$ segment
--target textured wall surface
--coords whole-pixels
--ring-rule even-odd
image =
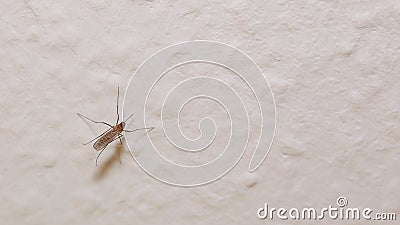
[[[400,218],[400,148],[400,74],[400,0],[345,0],[203,1],[141,1],[137,0],[97,1],[56,1],[17,0],[0,2],[0,119],[1,145],[0,170],[0,224],[235,224],[290,224],[294,221],[264,221],[257,218],[257,209],[267,203],[273,207],[312,207],[321,208],[336,204],[337,197],[346,196],[351,207],[370,208],[378,212],[395,212]],[[183,188],[166,185],[150,177],[132,160],[126,147],[113,143],[102,156],[96,168],[95,161],[97,154],[91,147],[81,145],[105,128],[87,124],[75,114],[79,112],[98,120],[115,121],[116,87],[126,88],[133,71],[147,58],[160,49],[175,43],[198,39],[205,39],[223,42],[238,48],[250,56],[259,66],[270,83],[276,102],[276,135],[270,152],[264,164],[254,173],[247,173],[247,166],[252,153],[247,152],[237,166],[223,178],[209,185],[193,188]],[[226,119],[219,108],[206,101],[200,100],[183,110],[182,122],[188,122],[183,131],[196,138],[198,120],[206,112]],[[166,88],[187,74],[211,74],[215,67],[188,66],[172,71],[169,79],[160,83],[155,96],[165,94]],[[328,219],[319,221],[296,221],[300,224],[366,224],[366,221],[336,221]],[[214,157],[225,143],[222,136],[213,151],[198,158],[189,158],[190,162],[201,162]],[[238,83],[239,92],[245,95],[249,92]],[[155,138],[162,138],[162,132],[155,130]],[[382,224],[398,224],[398,221],[387,221]],[[249,146],[255,146],[254,140],[250,138]],[[116,150],[121,152],[121,165]],[[147,138],[138,132],[138,137]]]

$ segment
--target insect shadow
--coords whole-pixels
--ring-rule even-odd
[[[108,129],[98,136],[83,145],[87,145],[93,142],[94,142],[93,147],[96,151],[100,151],[97,157],[96,158],[96,167],[98,164],[98,160],[100,156],[109,144],[116,140],[118,138],[122,147],[122,142],[121,137],[125,136],[124,135],[123,132],[133,132],[141,130],[146,130],[150,131],[150,130],[154,129],[154,127],[144,128],[140,128],[132,130],[125,130],[125,126],[126,122],[135,114],[130,115],[125,121],[119,122],[120,119],[119,112],[118,104],[119,100],[119,88],[118,86],[117,104],[116,108],[117,118],[115,125],[112,125],[106,122],[100,121],[96,121],[86,116],[79,113],[77,113],[78,116],[82,118],[97,124],[103,124],[109,127]],[[133,154],[129,148],[129,152],[133,158]],[[119,159],[120,159],[119,149],[118,152],[117,150]]]
[[[121,150],[122,152],[124,147],[123,145],[117,145],[115,150],[111,157],[109,157],[102,163],[101,164],[100,169],[95,172],[94,177],[95,180],[99,180],[106,176],[106,175],[111,168],[113,164],[117,162],[119,160],[120,164],[121,163],[120,154]]]

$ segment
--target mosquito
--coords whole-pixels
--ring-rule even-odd
[[[94,123],[103,124],[108,126],[109,128],[101,134],[95,138],[86,143],[84,143],[84,145],[88,145],[94,141],[93,147],[96,151],[100,151],[96,159],[96,167],[98,164],[98,160],[100,156],[109,144],[117,139],[119,139],[122,146],[122,142],[121,137],[123,137],[123,132],[134,132],[140,130],[150,130],[154,129],[154,127],[144,128],[140,128],[132,130],[124,130],[126,122],[135,114],[130,115],[125,121],[119,122],[120,117],[119,114],[118,101],[119,103],[119,88],[118,86],[117,104],[116,108],[117,116],[117,120],[115,125],[114,126],[108,123],[101,121],[96,121],[90,118],[79,113],[77,113],[77,115],[86,119]],[[133,156],[132,152],[130,152],[132,156]]]

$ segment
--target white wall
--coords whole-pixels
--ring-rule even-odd
[[[351,207],[368,207],[381,212],[396,212],[400,218],[399,170],[400,108],[399,90],[400,86],[400,2],[396,0],[372,1],[316,1],[138,1],[57,1],[18,0],[2,1],[0,9],[0,129],[1,133],[0,178],[0,224],[266,224],[256,216],[257,209],[267,203],[274,207],[323,207],[334,205],[337,197],[346,196]],[[250,56],[259,66],[270,83],[275,97],[277,114],[277,127],[275,139],[267,159],[257,172],[250,174],[246,170],[251,153],[247,152],[237,167],[219,181],[198,188],[180,188],[163,184],[148,176],[131,158],[126,148],[121,148],[121,165],[116,154],[117,143],[111,145],[100,159],[99,166],[95,166],[96,153],[91,147],[81,145],[102,130],[102,126],[87,125],[75,114],[79,112],[97,119],[111,122],[115,120],[116,87],[126,88],[132,72],[147,58],[160,49],[175,43],[197,39],[205,39],[223,42],[238,48]],[[201,118],[202,112],[191,106],[183,112],[188,124],[191,118]],[[171,74],[199,73],[199,67],[190,67]],[[185,127],[187,133],[197,134],[197,124]],[[328,220],[318,221],[327,224],[338,224],[343,222]],[[199,101],[201,107],[207,107],[207,101]],[[300,224],[314,224],[314,221],[301,221]],[[355,221],[351,224],[364,224],[365,221]],[[159,130],[155,138],[163,138]],[[239,88],[244,95],[248,90]],[[280,219],[271,223],[282,224]],[[256,145],[251,138],[249,145]],[[384,224],[398,224],[394,221]]]

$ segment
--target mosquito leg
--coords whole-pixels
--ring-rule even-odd
[[[98,165],[98,161],[99,157],[105,149],[106,148],[108,144],[105,146],[104,146],[103,150],[102,148],[96,159],[96,167]],[[123,136],[124,135],[119,134],[121,135],[119,135],[111,141],[108,143],[110,143],[119,138]]]
[[[117,139],[119,139],[122,146],[122,142],[121,137],[124,135],[120,134],[115,138],[111,141],[111,142]],[[119,160],[119,161],[121,165],[121,160],[119,148],[118,150],[117,148]]]
[[[96,160],[96,166],[98,166],[98,161],[99,157],[103,152],[107,146],[105,146],[100,152],[97,157]]]
[[[121,137],[124,135],[119,134],[121,135],[118,135],[115,139],[114,137],[113,141],[117,139],[117,137],[120,141],[120,142],[122,146],[122,142]],[[121,161],[120,153],[119,149],[117,149],[118,153],[119,160],[120,164],[122,164]]]
[[[91,122],[96,123],[101,123],[106,125],[112,128],[113,126],[105,122],[101,121],[95,121],[86,116],[83,115],[79,113],[77,113],[77,115],[91,121]]]
[[[149,130],[150,131],[154,129],[156,127],[151,127],[147,128],[140,128],[132,130],[124,130],[122,131],[129,132],[134,132],[140,130]]]
[[[122,142],[121,137],[124,135],[119,135],[118,137],[121,145],[122,147]],[[118,148],[118,154],[120,165],[121,163],[121,161],[120,152]]]
[[[122,164],[120,154],[119,148],[117,151],[118,151],[118,156],[120,164]]]

